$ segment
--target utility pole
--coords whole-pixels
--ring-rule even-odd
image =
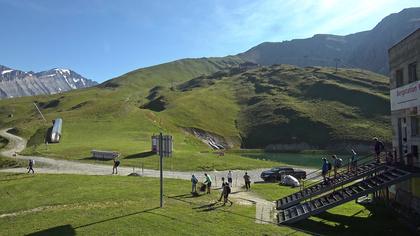
[[[157,151],[159,156],[159,160],[160,180],[160,208],[163,208],[163,158],[166,157],[170,157],[172,154],[172,136],[168,135],[164,135],[160,132],[157,145]]]
[[[42,113],[38,107],[35,102],[33,103],[39,113],[45,122],[47,122],[45,118]]]
[[[162,133],[160,133],[159,138],[159,147],[160,165],[160,208],[163,208],[163,137]]]

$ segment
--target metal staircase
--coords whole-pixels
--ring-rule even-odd
[[[317,198],[285,209],[278,212],[278,224],[286,224],[293,223],[325,211],[329,209],[374,192],[397,183],[408,179],[411,177],[411,173],[403,170],[388,166],[382,164],[385,168],[382,172],[346,187],[345,188],[343,182],[341,187],[337,190]]]
[[[362,165],[357,168],[357,171],[351,172],[342,172],[335,178],[330,179],[327,185],[322,181],[316,183],[305,188],[300,191],[277,200],[276,203],[276,207],[278,210],[287,208],[312,197],[329,191],[340,186],[354,181],[361,178],[365,177],[382,170],[386,168],[386,166],[382,164],[374,163],[367,163],[369,164]]]

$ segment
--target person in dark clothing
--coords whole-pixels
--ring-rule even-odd
[[[222,177],[222,179],[221,177],[222,183],[221,187],[222,191],[219,199],[217,200],[220,201],[221,201],[221,200],[224,196],[224,189],[226,184],[229,184],[226,182],[225,181],[224,177]]]
[[[114,164],[113,167],[113,172],[112,173],[113,175],[115,170],[115,174],[119,174],[117,172],[118,170],[117,169],[120,164],[120,161],[115,159],[113,159]]]
[[[231,189],[229,183],[225,183],[224,185],[223,183],[223,188],[222,193],[224,201],[223,206],[228,202],[230,202],[230,206],[231,205],[234,203],[228,199],[230,192],[231,194]]]
[[[198,182],[198,180],[195,176],[194,173],[191,178],[192,188],[191,194],[192,192],[192,194],[196,194],[197,192],[196,186]]]
[[[376,157],[376,162],[379,163],[380,163],[380,154],[384,149],[385,146],[384,146],[383,142],[379,140],[379,139],[375,137],[374,139],[375,143],[374,146],[374,150]]]
[[[333,168],[334,172],[334,178],[336,178],[337,177],[339,168],[343,167],[342,166],[342,161],[343,163],[342,159],[337,157],[336,155],[332,155],[333,162],[334,164]]]
[[[26,173],[30,173],[32,170],[33,175],[34,173],[34,168],[33,170],[34,160],[29,160],[28,166],[27,170],[28,168],[28,172]]]
[[[244,176],[243,176],[245,183],[245,187],[247,191],[250,189],[250,184],[251,182],[250,177],[247,173],[246,171]]]

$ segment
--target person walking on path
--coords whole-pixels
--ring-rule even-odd
[[[113,171],[112,173],[113,175],[115,170],[115,174],[118,174],[118,166],[120,165],[120,161],[119,160],[113,159],[114,164],[113,165]]]
[[[229,184],[229,188],[230,187],[234,186],[232,184],[233,182],[232,173],[229,169],[229,171],[227,175],[227,179]]]
[[[243,176],[245,183],[245,187],[248,192],[250,188],[250,182],[251,184],[250,177],[246,171],[244,176]]]
[[[323,163],[322,166],[322,174],[324,182],[325,185],[327,182],[327,178],[326,176],[329,171],[329,164],[326,158],[324,158],[326,157],[322,158]]]
[[[382,141],[381,141],[376,137],[374,137],[375,144],[374,145],[374,151],[376,155],[376,162],[379,163],[380,163],[380,154],[384,149],[385,147]]]
[[[35,161],[31,159],[30,158],[28,165],[28,169],[27,167],[28,171],[27,173],[30,173],[32,170],[33,175],[34,173],[33,165],[35,164]]]
[[[340,167],[341,169],[342,163],[342,159],[337,157],[336,155],[332,155],[334,166],[334,178],[338,177],[337,176],[337,173],[339,169]]]
[[[222,185],[223,186],[222,193],[224,201],[223,206],[225,206],[227,202],[230,202],[230,205],[234,204],[233,203],[233,202],[229,200],[229,195],[231,192],[231,186],[230,188],[229,183],[224,183],[226,184]]]
[[[192,185],[192,189],[191,193],[194,194],[196,194],[197,193],[196,186],[198,182],[198,179],[194,176],[196,175],[192,174],[191,181]]]
[[[221,178],[222,182],[221,189],[222,191],[220,196],[218,200],[220,202],[224,196],[225,185],[229,185],[226,181],[225,183],[225,178],[223,177]]]
[[[210,174],[209,176],[206,172],[204,175],[205,175],[205,179],[204,184],[206,184],[207,188],[207,194],[210,194],[211,190],[210,190],[211,188],[212,180],[210,176]]]

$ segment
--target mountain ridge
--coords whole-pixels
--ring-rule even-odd
[[[96,82],[85,78],[79,74],[70,69],[56,68],[44,71],[36,72],[31,71],[27,72],[10,68],[2,65],[0,65],[0,99],[17,97],[59,93],[75,89],[85,88],[97,85]]]
[[[336,62],[339,67],[360,68],[386,75],[388,74],[388,65],[387,50],[396,43],[420,27],[420,7],[418,8],[408,8],[404,9],[398,13],[391,14],[381,20],[375,27],[370,30],[358,32],[346,35],[316,34],[310,38],[300,39],[295,39],[279,42],[264,42],[242,53],[236,55],[244,60],[264,65],[281,64],[290,64],[300,66],[335,66]]]

